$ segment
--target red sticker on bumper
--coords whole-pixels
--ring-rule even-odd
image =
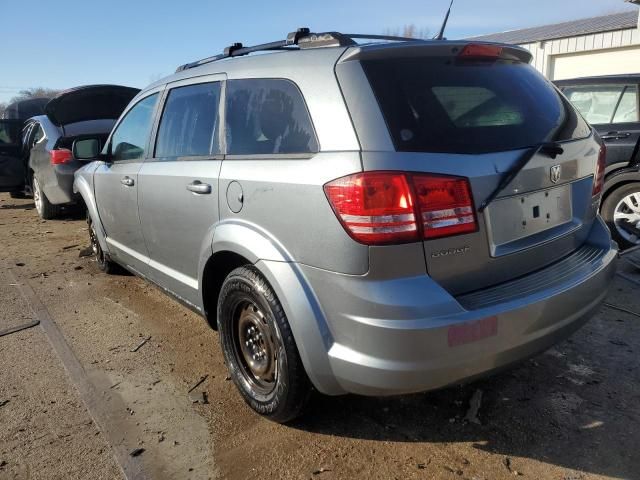
[[[475,342],[485,338],[496,336],[498,328],[498,318],[494,316],[472,322],[451,326],[448,330],[448,343],[449,347],[454,347]]]

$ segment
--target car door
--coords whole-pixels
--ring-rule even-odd
[[[24,185],[25,174],[24,163],[21,156],[21,130],[22,122],[18,120],[8,119],[0,119],[0,191],[17,191],[23,189]]]
[[[150,256],[150,275],[153,280],[190,305],[200,308],[202,300],[199,294],[199,269],[201,254],[210,254],[213,228],[218,220],[218,177],[221,164],[219,114],[223,75],[216,75],[182,81],[167,85],[163,109],[153,141],[154,145],[153,157],[146,160],[139,173],[139,205],[142,230]]]
[[[596,129],[607,146],[607,166],[609,170],[625,166],[630,163],[639,161],[637,147],[640,137],[639,97],[637,84],[618,84],[569,86],[564,88],[563,92],[585,117]]]
[[[108,162],[103,162],[96,170],[94,177],[95,194],[98,211],[105,233],[110,255],[121,264],[141,274],[146,275],[149,261],[147,250],[142,232],[138,210],[138,173],[148,152],[149,138],[153,123],[160,94],[157,91],[141,99],[126,112],[113,131],[107,145]]]

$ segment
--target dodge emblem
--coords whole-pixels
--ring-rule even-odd
[[[561,176],[561,166],[559,165],[555,165],[550,168],[550,179],[552,183],[557,183],[559,180]]]

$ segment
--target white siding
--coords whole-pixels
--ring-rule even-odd
[[[552,62],[550,70],[554,80],[567,79],[588,76],[608,75],[632,73],[636,73],[640,72],[640,46],[602,50],[561,55],[552,57]]]
[[[532,65],[551,80],[558,79],[557,73],[564,78],[571,72],[591,71],[589,65],[593,62],[602,62],[602,53],[612,54],[620,49],[621,55],[608,55],[606,62],[609,63],[609,59],[613,59],[611,71],[596,74],[635,73],[640,73],[640,64],[637,60],[636,48],[628,47],[640,47],[640,29],[636,28],[552,40],[521,45],[533,54]],[[588,53],[594,53],[593,57]]]

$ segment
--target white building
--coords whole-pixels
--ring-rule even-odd
[[[477,40],[502,42],[520,45],[530,51],[533,56],[532,65],[550,79],[555,80],[587,76],[634,73],[640,73],[640,18],[637,10],[621,13],[543,26],[473,37]],[[640,0],[627,0],[639,5]]]

